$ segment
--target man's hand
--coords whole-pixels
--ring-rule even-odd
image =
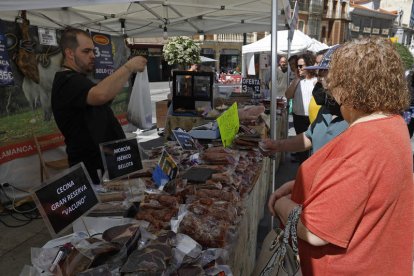
[[[268,204],[268,208],[270,212],[273,216],[276,216],[276,212],[274,206],[276,201],[282,197],[290,195],[292,191],[295,182],[296,181],[292,180],[285,183],[279,188],[274,192],[272,194],[269,199]]]
[[[276,153],[281,151],[280,147],[279,149],[279,145],[278,141],[276,141],[269,139],[265,139],[259,142],[259,149],[261,153],[265,156],[270,156],[275,154]]]
[[[143,72],[147,64],[147,59],[141,56],[136,56],[127,61],[124,65],[130,72],[130,73]]]

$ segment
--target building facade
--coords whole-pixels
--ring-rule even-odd
[[[311,37],[326,44],[331,45],[342,43],[349,39],[349,31],[348,33],[350,19],[349,14],[349,1],[337,0],[298,0],[299,8],[299,19],[297,29],[298,29]],[[292,8],[294,6],[295,0],[290,0]]]
[[[394,23],[398,15],[398,11],[394,10],[387,10],[380,7],[381,1],[379,0],[350,0],[350,14],[351,22],[349,30],[351,38],[358,38],[362,36],[367,36],[374,35],[386,37],[391,37],[393,29]]]
[[[396,37],[399,43],[409,46],[413,50],[414,48],[414,1],[410,0],[382,0],[380,4],[382,8],[389,10],[393,10],[398,13],[396,18],[395,18],[393,26],[391,30],[391,36]]]

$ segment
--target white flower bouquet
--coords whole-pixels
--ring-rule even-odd
[[[177,64],[184,65],[199,63],[201,62],[200,57],[200,46],[194,42],[191,38],[187,37],[177,36],[179,37],[174,37],[169,39],[163,48],[163,58],[167,61],[169,65]]]

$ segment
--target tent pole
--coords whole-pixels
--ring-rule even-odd
[[[272,27],[271,46],[272,65],[271,68],[271,80],[272,84],[271,89],[271,103],[270,107],[271,113],[270,127],[271,133],[271,139],[276,141],[276,131],[277,127],[276,112],[276,97],[278,88],[277,75],[277,30],[277,12],[278,8],[277,5],[278,0],[272,0],[272,17],[271,15],[272,20],[271,29]],[[275,158],[272,158],[272,169],[271,173],[272,181],[272,194],[275,190],[276,168],[276,162]],[[275,228],[274,227],[274,218],[272,215],[271,220],[271,229]]]

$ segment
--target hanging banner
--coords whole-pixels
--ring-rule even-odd
[[[97,79],[103,79],[110,75],[114,72],[114,65],[112,51],[111,36],[106,34],[91,32],[91,36],[94,43],[95,49],[95,66],[94,77]]]
[[[41,45],[58,46],[56,34],[56,30],[52,29],[40,28],[39,26],[38,30],[39,42]]]
[[[64,140],[53,118],[50,99],[50,89],[56,72],[61,70],[62,55],[59,46],[44,45],[39,42],[39,27],[29,24],[29,31],[30,41],[36,41],[33,47],[35,53],[39,58],[37,66],[39,71],[40,79],[40,84],[29,81],[25,81],[25,77],[18,68],[16,61],[11,58],[19,52],[19,46],[20,28],[17,28],[15,22],[0,20],[1,24],[0,31],[0,168],[4,163],[13,162],[24,162],[15,160],[29,157],[37,153],[33,138],[35,134],[39,139],[51,140],[58,140],[60,143],[53,143],[53,150],[64,144]],[[128,61],[129,51],[125,44],[124,38],[119,36],[111,36],[112,51],[115,69]],[[127,86],[110,105],[121,125],[127,124],[126,113],[130,91]],[[11,178],[18,183],[17,178],[24,179],[23,174],[13,173],[4,169],[7,164],[0,170],[0,177]],[[62,30],[50,28],[49,35],[56,32],[57,44],[59,44]],[[10,81],[9,75],[13,77],[13,81]],[[7,83],[4,76],[8,78]]]
[[[3,24],[0,20],[0,86],[10,86],[14,85],[14,79],[7,50],[6,43],[6,38],[4,34],[4,31]]]

